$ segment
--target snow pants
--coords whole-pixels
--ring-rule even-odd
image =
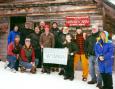
[[[85,55],[86,54],[75,54],[74,59],[74,71],[76,68],[76,66],[81,59],[82,68],[83,72],[82,76],[83,78],[87,78],[88,76],[89,69],[88,68],[88,60]]]

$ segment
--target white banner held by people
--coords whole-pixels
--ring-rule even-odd
[[[68,53],[68,49],[66,48],[44,48],[43,51],[43,63],[47,63],[56,64],[67,65]]]

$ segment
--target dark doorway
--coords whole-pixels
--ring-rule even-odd
[[[26,17],[24,16],[13,16],[15,17],[11,17],[10,20],[10,31],[14,29],[12,28],[16,25],[18,25],[20,29],[21,28],[23,27],[25,22],[26,22]]]

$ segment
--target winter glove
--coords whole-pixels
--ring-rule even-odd
[[[71,56],[75,55],[73,54],[75,53],[70,53]]]
[[[19,54],[16,55],[17,61],[19,58]]]
[[[43,44],[42,46],[41,44],[41,48],[44,48]]]
[[[35,62],[31,62],[32,66],[35,66]]]
[[[64,41],[63,44],[64,45],[68,42]]]
[[[102,61],[104,61],[104,57],[103,56],[99,56],[99,60]]]

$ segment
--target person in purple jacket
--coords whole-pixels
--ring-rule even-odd
[[[101,74],[103,82],[103,89],[113,89],[113,85],[112,74],[113,58],[113,53],[114,49],[113,51],[113,45],[111,40],[108,40],[108,37],[109,35],[107,31],[102,31],[100,34],[100,36],[95,46],[95,50],[96,56],[98,62],[99,70]]]

